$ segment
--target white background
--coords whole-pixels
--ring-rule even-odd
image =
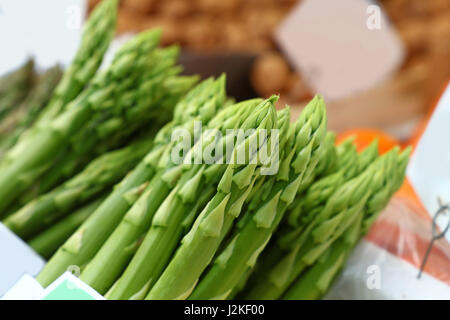
[[[0,0],[0,75],[12,70],[22,64],[28,56],[35,56],[38,66],[45,68],[52,67],[56,62],[66,66],[71,60],[79,44],[81,32],[80,25],[76,26],[76,20],[82,21],[86,11],[86,0]]]

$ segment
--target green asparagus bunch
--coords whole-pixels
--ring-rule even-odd
[[[143,295],[154,282],[150,278],[155,280],[162,270],[189,224],[213,195],[222,173],[225,169],[226,160],[220,159],[221,165],[214,166],[218,172],[213,175],[208,176],[208,165],[200,163],[196,165],[181,164],[166,167],[160,179],[151,182],[146,191],[127,214],[122,222],[97,255],[88,266],[80,277],[99,290],[106,290],[120,274],[131,256],[126,249],[138,240],[138,236],[143,234],[151,226],[135,256],[122,276],[109,295],[114,300],[116,295],[123,299],[123,295],[133,296],[137,298],[136,293],[140,293],[142,299]],[[212,128],[225,135],[227,130],[238,128],[244,119],[250,115],[251,109],[261,103],[258,99],[229,107],[218,114],[209,124],[210,130],[203,133],[199,140],[188,154],[186,159],[195,160],[189,156],[198,154],[203,155],[206,150],[211,149],[214,145],[214,150],[221,150],[225,148],[226,136],[215,142]],[[110,261],[115,266],[116,274],[113,268],[104,269],[104,261]],[[194,199],[196,190],[203,190],[203,195]],[[123,252],[121,259],[117,259],[117,252]],[[161,219],[167,223],[161,225]],[[109,277],[108,281],[104,280]]]
[[[265,275],[266,279],[259,278],[255,286],[250,291],[246,298],[269,299],[278,299],[285,291],[288,287],[306,267],[312,264],[319,255],[329,247],[331,241],[328,239],[330,234],[335,234],[335,229],[343,221],[350,225],[360,212],[367,198],[369,192],[370,180],[368,176],[364,179],[351,180],[340,188],[341,194],[338,200],[337,192],[335,197],[331,197],[326,206],[314,220],[298,238],[291,244],[290,251]],[[349,188],[354,194],[358,191],[359,201],[353,203],[349,201],[350,196]],[[330,204],[337,204],[334,210],[330,209]],[[313,232],[318,235],[316,240],[311,234]],[[323,235],[319,235],[322,231]]]
[[[127,144],[129,140],[142,135],[149,137],[158,131],[163,125],[169,121],[173,113],[173,108],[182,98],[188,91],[192,87],[198,82],[198,76],[171,76],[163,81],[161,90],[164,97],[159,99],[158,104],[151,102],[151,106],[158,106],[156,112],[151,111],[155,108],[148,110],[148,114],[142,119],[152,118],[145,121],[136,121],[140,125],[131,125],[127,127],[123,127],[113,132],[109,129],[107,133],[111,131],[111,134],[106,134],[101,130],[102,126],[101,123],[96,133],[95,125],[91,125],[89,129],[84,131],[85,133],[82,141],[90,141],[82,148],[77,148],[75,139],[72,147],[63,154],[52,167],[49,173],[40,179],[16,201],[16,208],[10,212],[15,212],[38,196],[57,186],[61,182],[70,179],[86,165],[94,156],[98,157],[105,153]],[[96,137],[100,137],[103,140],[94,145],[89,137],[90,132]]]
[[[98,114],[79,132],[72,137],[69,145],[62,153],[47,175],[43,177],[33,187],[31,191],[20,199],[22,203],[53,188],[63,181],[70,178],[96,156],[126,144],[128,140],[142,129],[150,127],[154,132],[164,124],[161,114],[167,116],[173,113],[174,104],[166,103],[175,101],[185,94],[197,82],[197,77],[177,77],[180,67],[173,67],[179,52],[177,46],[161,50],[156,50],[152,62],[154,66],[146,76],[148,80],[145,89],[149,95],[147,102],[136,107],[132,106],[136,97],[132,95],[124,98],[130,107],[125,114],[118,114],[111,112]]]
[[[409,153],[394,149],[380,157],[376,142],[358,154],[352,139],[335,147],[335,134],[326,131],[327,118],[323,99],[318,95],[308,104],[296,122],[291,125],[289,107],[276,112],[274,105],[278,98],[248,100],[237,104],[225,96],[225,78],[208,79],[193,87],[198,78],[178,76],[182,68],[175,65],[178,55],[178,48],[157,49],[160,31],[144,32],[126,43],[116,54],[110,66],[101,72],[97,72],[114,33],[118,0],[103,0],[86,23],[80,48],[53,93],[58,77],[49,73],[48,79],[29,94],[27,88],[33,81],[33,66],[27,65],[4,81],[0,80],[0,119],[5,119],[0,128],[0,218],[14,212],[4,220],[5,225],[22,237],[39,253],[50,260],[36,278],[45,288],[74,264],[82,269],[81,279],[109,299],[228,299],[236,297],[255,299],[318,299],[326,293],[360,238],[364,235],[403,181]],[[199,126],[199,122],[206,126],[206,132]]]
[[[17,200],[17,210],[31,201],[38,196],[57,186],[61,182],[70,179],[92,159],[96,156],[100,156],[105,153],[127,144],[130,138],[143,134],[147,137],[149,133],[157,132],[169,119],[172,116],[174,107],[188,91],[198,80],[198,76],[171,76],[163,81],[161,90],[162,96],[156,104],[151,101],[147,114],[133,124],[126,126],[125,125],[113,132],[110,127],[106,132],[102,130],[103,126],[100,124],[92,123],[90,127],[84,131],[84,135],[78,134],[83,142],[84,148],[76,148],[77,140],[73,139],[72,145],[63,154],[52,167],[50,171],[38,181]],[[102,142],[93,143],[97,138]],[[127,122],[131,122],[129,118]]]
[[[230,128],[257,129],[248,138],[236,145],[231,154],[232,163],[225,165],[219,163],[205,169],[205,176],[211,178],[222,172],[219,176],[220,181],[217,186],[216,193],[197,217],[191,217],[193,225],[184,237],[174,256],[171,260],[147,295],[146,299],[186,299],[195,287],[201,274],[207,267],[213,258],[223,240],[231,229],[234,221],[239,215],[257,177],[265,171],[260,167],[262,158],[257,159],[259,155],[259,151],[267,147],[272,151],[272,146],[279,145],[279,139],[272,140],[272,129],[277,126],[276,113],[273,104],[278,97],[272,97],[255,107],[251,106],[249,112],[245,112],[233,121],[227,121]],[[158,212],[154,219],[153,224],[157,229],[165,229],[167,224],[171,225],[169,212],[166,210]],[[199,189],[189,187],[189,181],[180,188],[179,196],[195,199]],[[242,165],[238,158],[245,151],[246,155]],[[225,136],[224,140],[234,139],[232,134]],[[259,138],[261,132],[265,132],[267,136],[263,139]],[[182,216],[176,223],[180,224],[186,216]],[[273,159],[271,152],[267,160]],[[230,112],[239,113],[234,111],[232,106]],[[147,235],[151,235],[152,229]],[[283,127],[287,124],[287,119]]]
[[[289,251],[265,276],[265,280],[261,279],[249,292],[246,297],[251,298],[274,299],[279,298],[307,267],[313,265],[335,241],[341,237],[352,224],[361,219],[366,204],[372,195],[383,186],[383,175],[387,172],[386,176],[391,176],[392,163],[396,163],[395,159],[396,149],[374,161],[364,172],[340,186],[328,199],[323,207],[316,214],[311,222],[306,226],[298,237],[291,242]]]
[[[288,213],[284,219],[286,222],[281,225],[280,230],[277,234],[277,239],[269,243],[267,248],[262,254],[262,262],[255,271],[257,277],[258,273],[268,269],[281,258],[287,245],[289,251],[289,245],[300,235],[303,230],[303,226],[307,225],[310,220],[314,217],[316,213],[334,191],[340,185],[345,181],[344,176],[348,174],[348,169],[352,170],[357,163],[357,151],[351,140],[346,140],[337,147],[333,147],[334,152],[330,151],[329,141],[324,140],[324,144],[325,156],[331,152],[336,158],[328,160],[333,163],[334,170],[327,175],[313,182],[307,180],[299,189],[299,194],[294,200],[289,208]],[[319,171],[321,166],[326,166],[327,161],[323,156],[317,165]],[[331,137],[328,133],[326,137]]]
[[[103,0],[93,11],[83,28],[81,43],[77,52],[71,64],[66,70],[51,99],[38,120],[42,124],[50,122],[66,110],[68,104],[78,96],[85,88],[96,73],[102,62],[104,55],[108,48],[115,34],[115,30],[117,15],[118,0]]]
[[[286,156],[282,162],[280,172],[274,177],[265,182],[269,187],[262,186],[262,194],[256,192],[252,203],[259,203],[246,212],[244,217],[228,244],[216,258],[211,268],[202,278],[189,299],[226,299],[245,274],[249,268],[253,268],[259,255],[263,251],[282,219],[285,212],[294,199],[301,185],[313,175],[313,171],[317,166],[319,160],[327,150],[322,147],[326,134],[327,119],[324,103],[322,97],[316,96],[306,107],[292,128],[284,152]]]
[[[104,195],[98,199],[94,200],[74,211],[51,226],[31,239],[28,243],[35,251],[45,259],[49,259],[56,251],[73,233],[98,207],[104,199]]]
[[[159,41],[160,31],[151,31],[140,34],[128,42],[116,55],[112,64],[108,69],[94,77],[90,85],[73,101],[67,107],[65,111],[45,126],[37,125],[5,156],[1,165],[0,180],[0,211],[3,212],[17,197],[24,190],[33,184],[36,179],[48,170],[57,152],[68,145],[71,137],[83,127],[85,123],[97,113],[107,113],[111,112],[125,116],[132,109],[141,109],[141,105],[148,105],[148,101],[152,100],[154,93],[148,90],[149,84],[153,84],[153,78],[148,76],[154,66],[152,62],[153,53]]]
[[[82,172],[55,189],[35,199],[16,212],[6,218],[3,222],[9,229],[25,240],[26,240],[47,228],[57,220],[77,207],[89,201],[119,181],[138,163],[151,147],[152,139],[147,138],[133,143],[122,149],[105,154],[96,159],[85,168]]]
[[[167,157],[171,155],[174,149],[171,147],[166,149],[162,158],[157,165],[158,171],[141,196],[125,215],[121,222],[83,272],[81,278],[99,291],[103,293],[108,289],[117,278],[126,266],[133,253],[129,248],[135,248],[140,238],[149,227],[156,211],[163,201],[169,195],[170,191],[180,178],[183,169],[183,165],[174,165]],[[223,103],[223,87],[224,83],[221,78],[215,85],[216,94],[210,97],[206,103],[212,106],[217,104],[217,97]],[[176,239],[175,234],[172,239]],[[146,269],[150,270],[149,265]]]
[[[389,153],[385,159],[382,170],[383,174],[382,183],[372,193],[365,205],[363,212],[358,218],[328,250],[318,259],[316,263],[297,279],[295,282],[283,296],[284,299],[317,299],[321,297],[326,293],[339,272],[343,267],[351,251],[361,237],[370,227],[374,220],[386,205],[392,196],[402,184],[404,179],[405,171],[409,156],[410,150],[406,150],[397,156],[396,151]]]
[[[10,73],[0,79],[0,120],[4,120],[5,117],[17,107],[24,100],[32,86],[34,79],[34,61],[30,59],[21,67],[17,70]]]
[[[323,208],[327,201],[336,191],[341,185],[350,179],[359,171],[354,168],[359,167],[361,171],[366,168],[358,163],[368,163],[375,160],[378,155],[378,150],[376,141],[367,148],[359,155],[353,143],[353,139],[348,139],[335,148],[334,147],[337,157],[334,161],[334,169],[327,175],[317,180],[299,195],[291,205],[284,221],[277,232],[275,239],[269,243],[268,247],[264,251],[253,276],[250,278],[251,286],[273,268],[276,263],[282,259],[283,255],[287,254],[292,249],[291,244],[295,242],[317,215]],[[326,160],[322,157],[318,165]]]
[[[25,99],[20,105],[17,110],[14,110],[0,125],[0,155],[4,154],[9,149],[17,142],[21,134],[33,124],[42,110],[47,104],[56,86],[61,78],[62,72],[61,68],[58,66],[49,69],[38,77],[35,84]]]
[[[122,181],[91,216],[61,248],[55,254],[36,278],[45,287],[66,271],[69,266],[74,265],[83,266],[92,259],[120,222],[125,214],[137,200],[152,179],[156,181],[161,180],[161,175],[154,176],[161,171],[159,167],[166,164],[172,149],[172,134],[177,130],[186,130],[193,135],[195,121],[208,123],[225,102],[225,78],[221,76],[218,80],[208,79],[202,82],[189,92],[175,107],[174,119],[160,130],[155,138],[154,145],[144,158],[130,174],[125,177]]]

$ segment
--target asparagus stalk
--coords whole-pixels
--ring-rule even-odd
[[[48,102],[52,94],[62,75],[62,69],[58,66],[51,68],[41,75],[27,97],[21,104],[17,111],[15,111],[2,122],[0,126],[0,154],[3,154],[17,142],[21,134],[34,123],[40,112]]]
[[[21,67],[17,70],[13,72],[8,74],[0,79],[0,120],[2,120],[24,100],[32,86],[34,75],[34,61],[30,59]]]
[[[196,287],[189,299],[226,299],[245,274],[248,268],[253,268],[259,255],[264,249],[281,220],[288,207],[292,202],[306,176],[305,174],[317,166],[319,157],[328,150],[322,150],[326,131],[327,122],[323,100],[317,95],[307,106],[295,124],[295,131],[291,133],[291,141],[287,143],[285,152],[286,156],[282,163],[281,169],[278,175],[272,178],[274,182],[266,181],[272,188],[267,199],[258,197],[260,205],[250,212],[246,212],[247,217],[237,229],[228,245],[215,260],[212,266]]]
[[[50,258],[52,255],[72,234],[96,209],[101,203],[104,197],[102,197],[91,202],[76,210],[68,216],[59,221],[55,224],[30,240],[28,243],[36,252],[46,259]]]
[[[148,151],[152,144],[152,139],[145,139],[142,141],[138,141],[125,148],[105,154],[96,159],[82,172],[59,187],[37,198],[5,219],[3,224],[23,239],[28,239],[48,227],[67,213],[79,206],[92,199],[122,179],[141,159]]]
[[[396,151],[392,151],[371,164],[363,173],[347,182],[336,190],[313,220],[295,241],[291,243],[291,250],[266,276],[267,281],[262,279],[250,291],[246,298],[278,299],[303,271],[308,266],[312,265],[358,218],[362,213],[369,196],[382,185],[384,171],[392,172],[388,168],[392,167]]]
[[[216,194],[196,219],[192,227],[183,239],[180,246],[172,259],[146,297],[146,299],[185,299],[190,295],[202,273],[212,260],[220,245],[232,226],[235,219],[239,216],[244,202],[255,180],[261,171],[256,169],[258,164],[238,165],[231,163],[227,168],[217,188]],[[243,129],[257,128],[256,133],[240,144],[234,149],[231,159],[236,159],[236,154],[240,153],[241,147],[246,147],[253,144],[260,130],[270,130],[277,125],[273,103],[276,98],[272,98],[260,104],[243,124]],[[271,136],[266,141],[257,141],[256,152],[265,145],[275,146],[281,143]],[[164,225],[162,219],[159,225]]]
[[[155,139],[154,146],[134,170],[127,176],[123,180],[92,215],[56,253],[36,278],[43,286],[47,286],[67,269],[71,265],[77,265],[82,266],[91,260],[120,222],[125,214],[144,191],[148,183],[152,178],[159,179],[154,176],[158,171],[158,162],[164,163],[163,158],[168,154],[172,134],[175,129],[183,129],[192,130],[194,120],[209,122],[225,98],[225,79],[223,77],[216,81],[212,79],[205,80],[189,92],[186,97],[177,104],[174,114],[174,120],[159,131]]]
[[[148,80],[147,71],[152,69],[152,50],[156,47],[159,37],[159,31],[150,31],[139,35],[127,43],[117,54],[110,68],[96,76],[89,87],[84,90],[67,108],[67,110],[45,126],[38,126],[22,140],[4,157],[0,174],[0,213],[4,211],[17,197],[20,193],[32,184],[34,180],[48,170],[56,153],[67,145],[71,136],[77,132],[94,115],[99,112],[116,112],[125,116],[129,109],[138,108],[152,100],[152,92],[147,91],[148,85],[153,79]]]
[[[79,95],[91,80],[102,63],[103,57],[115,33],[115,28],[117,17],[117,12],[118,0],[103,0],[93,11],[83,28],[83,32],[80,46],[71,64],[66,70],[51,99],[38,120],[42,124],[47,123],[55,118],[67,108],[69,103]]]
[[[147,191],[125,217],[122,225],[118,228],[80,277],[98,290],[106,291],[126,265],[128,259],[124,258],[118,269],[113,274],[111,267],[105,268],[105,261],[114,261],[113,265],[118,265],[117,252],[124,252],[151,224],[150,228],[134,258],[113,290],[109,294],[110,299],[127,299],[132,297],[137,298],[136,293],[146,294],[142,291],[143,287],[148,290],[157,278],[181,238],[184,229],[189,228],[189,221],[192,222],[198,210],[212,198],[223,168],[209,178],[204,173],[208,166],[199,164],[194,166],[182,174],[172,192],[168,184],[155,187],[151,184]],[[220,113],[211,121],[216,129],[223,133],[228,129],[234,128],[250,114],[251,110],[259,104],[261,100],[252,100],[248,102],[229,107]],[[201,138],[202,143],[197,145],[202,153],[210,146],[210,132],[205,132]],[[173,176],[172,172],[176,172],[182,169],[183,165],[165,171],[169,177]],[[193,197],[197,190],[202,190],[203,196]],[[220,143],[225,142],[226,138],[214,143],[221,147]],[[106,276],[109,276],[109,281],[105,281]],[[159,200],[155,205],[154,198]],[[161,219],[168,223],[160,223]],[[197,152],[194,148],[191,154]],[[189,191],[189,196],[184,195]],[[140,232],[136,232],[138,226]],[[160,198],[161,193],[165,196]]]

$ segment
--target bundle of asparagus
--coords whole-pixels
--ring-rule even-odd
[[[0,195],[6,199],[0,205],[0,209],[4,212],[15,199],[34,184],[46,172],[51,172],[38,184],[46,186],[37,193],[49,190],[60,182],[62,178],[68,178],[76,172],[77,165],[85,155],[92,159],[91,151],[99,144],[116,146],[115,141],[123,141],[138,129],[149,124],[149,119],[155,119],[155,115],[168,114],[170,110],[161,110],[165,105],[158,102],[163,98],[171,97],[167,101],[174,101],[173,97],[185,92],[194,82],[196,78],[188,78],[181,82],[174,78],[181,68],[173,66],[179,50],[172,48],[155,51],[159,38],[160,31],[151,31],[142,34],[133,39],[118,52],[111,66],[106,70],[96,75],[85,89],[71,102],[66,106],[62,103],[59,113],[55,115],[56,105],[53,98],[36,124],[24,134],[12,150],[8,152],[1,164],[2,170],[0,177]],[[104,22],[115,18],[115,1],[108,0],[97,10],[107,18],[96,24],[88,23],[85,33],[92,27],[99,28]],[[55,92],[59,102],[62,96],[59,89],[69,74],[73,73],[74,68],[69,68]],[[94,22],[98,15],[93,15],[89,20]],[[55,116],[49,117],[50,109]],[[89,38],[89,32],[84,36]]]
[[[195,120],[208,123],[225,100],[225,86],[224,77],[216,81],[209,79],[201,83],[190,92],[176,107],[173,121],[164,126],[158,133],[155,139],[155,144],[144,158],[129,175],[127,175],[94,213],[52,258],[37,278],[43,285],[47,285],[67,269],[71,265],[84,265],[93,257],[104,242],[120,222],[125,214],[138,199],[150,182],[164,186],[164,182],[171,183],[176,177],[176,170],[172,179],[169,173],[164,176],[164,169],[172,150],[171,141],[172,133],[176,130],[186,129],[193,134]],[[166,177],[165,181],[161,179]],[[77,248],[74,250],[70,247]]]
[[[24,133],[14,147],[5,155],[0,164],[1,170],[0,184],[2,203],[0,204],[1,216],[5,215],[5,209],[18,197],[19,193],[25,190],[42,174],[47,170],[56,152],[73,133],[79,130],[93,112],[90,106],[82,108],[81,105],[89,105],[88,98],[94,97],[95,87],[100,87],[104,84],[108,84],[121,77],[114,77],[111,71],[96,77],[88,88],[84,89],[98,68],[113,36],[117,12],[117,0],[106,0],[95,11],[85,26],[82,38],[82,43],[72,63],[63,75],[62,79],[55,90],[49,103],[40,115],[37,123]],[[70,102],[84,90],[79,98],[68,106]],[[86,110],[85,117],[81,117],[80,110]],[[101,104],[102,96],[97,94],[98,100]],[[75,121],[78,115],[80,121]]]
[[[254,273],[256,278],[249,280],[255,285],[247,287],[242,297],[253,299],[304,298],[319,298],[325,293],[338,270],[342,267],[349,250],[361,236],[361,228],[367,230],[374,218],[387,203],[394,192],[400,187],[403,180],[409,154],[409,150],[400,153],[396,148],[385,155],[376,158],[358,175],[337,186],[335,181],[331,184],[322,183],[322,192],[317,192],[320,188],[310,189],[312,194],[323,194],[323,204],[316,205],[312,211],[306,212],[307,215],[303,221],[289,233],[282,233],[277,243],[272,246],[266,254],[269,258],[273,252],[278,257],[276,261],[271,257],[268,262],[261,261],[261,270]],[[360,155],[360,163],[368,163],[363,157],[373,152],[369,151]],[[300,216],[296,207],[293,211],[297,218]],[[329,258],[334,264],[323,265]],[[335,185],[332,192],[327,191],[330,185]],[[308,207],[307,201],[299,206]],[[293,222],[299,219],[291,218]],[[336,179],[335,173],[331,178]]]
[[[59,156],[49,170],[49,174],[44,176],[25,193],[20,196],[19,204],[27,203],[31,199],[50,190],[65,180],[69,179],[95,157],[125,144],[139,132],[151,130],[155,132],[167,122],[175,104],[192,86],[197,81],[197,77],[182,77],[177,75],[179,68],[172,67],[178,55],[178,49],[173,47],[156,51],[153,62],[155,67],[153,75],[148,74],[149,80],[141,90],[148,90],[147,94],[151,95],[146,103],[133,107],[133,96],[126,97],[127,101],[118,101],[123,105],[127,104],[133,108],[123,115],[112,112],[98,114],[81,130],[74,135],[65,149],[59,152]]]
[[[269,130],[276,125],[274,104],[275,97],[265,101],[251,100],[228,107],[220,113],[210,122],[209,127],[215,128],[224,134],[217,139],[205,132],[201,139],[203,146],[196,144],[187,157],[194,156],[199,151],[203,154],[204,150],[213,147],[217,150],[224,150],[211,165],[204,164],[191,166],[180,178],[178,183],[156,211],[148,231],[141,245],[120,279],[114,286],[109,295],[112,299],[119,298],[144,298],[150,288],[156,289],[172,266],[176,268],[192,267],[186,261],[196,261],[195,269],[186,273],[191,277],[195,277],[196,272],[201,272],[202,263],[206,266],[210,260],[208,246],[195,252],[188,247],[196,241],[188,242],[187,239],[195,235],[185,236],[177,252],[181,265],[173,261],[165,268],[183,235],[187,233],[192,225],[192,230],[198,230],[200,237],[203,229],[207,234],[205,241],[200,240],[202,246],[209,245],[211,249],[220,243],[219,234],[214,229],[231,223],[234,216],[239,214],[244,201],[253,187],[255,175],[259,174],[257,169],[258,163],[257,159],[250,164],[250,159],[256,155],[244,151],[246,159],[243,164],[234,161],[226,162],[225,145],[233,140],[233,133],[229,129],[239,128],[244,130],[257,129],[253,134],[236,145],[230,152],[232,160],[254,140],[256,152],[266,144],[271,142],[257,140],[260,130]],[[196,257],[183,257],[183,254],[196,254]],[[183,289],[179,285],[176,290]],[[188,290],[192,285],[187,284]],[[184,277],[185,283],[189,279]],[[200,191],[203,195],[197,195]]]
[[[324,101],[319,97],[315,97],[308,105],[291,129],[288,136],[288,140],[283,149],[284,157],[277,175],[266,180],[250,199],[250,203],[240,224],[231,236],[228,244],[216,258],[211,268],[197,286],[193,292],[190,298],[195,299],[227,298],[247,270],[253,267],[259,255],[264,249],[281,220],[285,212],[294,199],[300,186],[313,174],[322,152],[322,143],[325,137],[327,120],[326,119]]]
[[[282,133],[277,145],[280,149],[279,170],[275,176],[261,176],[261,169],[258,164],[239,165],[222,163],[190,165],[172,163],[168,157],[177,146],[168,139],[167,131],[173,132],[173,122],[160,131],[156,144],[135,172],[148,172],[138,182],[135,174],[128,175],[122,183],[58,251],[37,278],[43,285],[47,285],[73,264],[82,268],[81,279],[110,299],[219,299],[232,298],[240,290],[252,298],[318,298],[325,293],[352,248],[379,211],[384,207],[403,179],[407,155],[394,150],[379,158],[376,142],[358,155],[350,140],[334,149],[334,136],[326,132],[326,118],[323,100],[317,96],[308,106],[294,125],[288,125],[289,109],[279,110],[277,120],[264,117],[254,111],[272,104],[275,98],[266,101],[254,100],[227,107],[208,123],[208,127],[223,131],[230,128],[267,125],[271,123]],[[214,91],[214,81],[207,80],[196,87],[177,107],[177,112],[193,97],[209,97],[200,102],[196,98],[192,104],[211,110],[221,108],[216,103],[217,95],[206,92],[221,92],[224,102],[223,87]],[[201,139],[205,144],[196,143],[184,160],[204,151],[210,144],[223,146],[230,138],[226,136],[217,141],[204,133]],[[248,282],[246,280],[252,273],[257,262],[265,268],[256,271]],[[180,126],[193,129],[192,117]],[[272,263],[264,263],[268,255]],[[265,144],[273,144],[271,137]],[[251,138],[242,143],[247,145]],[[112,212],[115,217],[107,216]]]
[[[385,167],[381,185],[374,188],[366,203],[362,213],[345,231],[338,231],[336,242],[319,257],[316,263],[297,279],[283,295],[283,299],[317,299],[323,296],[327,292],[336,276],[338,271],[342,269],[352,249],[363,234],[365,234],[377,215],[387,204],[394,191],[399,188],[403,180],[403,176],[409,154],[408,150],[399,155],[393,152],[385,158],[385,165],[389,166],[388,161],[395,161],[391,168]],[[388,159],[390,156],[393,160]]]
[[[365,234],[403,180],[409,153],[395,149],[380,157],[376,141],[359,154],[351,139],[335,147],[335,135],[327,130],[327,118],[324,100],[319,96],[315,96],[292,125],[289,106],[276,112],[274,105],[279,96],[233,103],[225,95],[225,76],[207,79],[196,85],[197,77],[178,76],[181,68],[175,65],[178,48],[157,49],[160,31],[148,31],[135,36],[117,52],[111,65],[101,72],[97,71],[114,32],[117,0],[104,0],[92,14],[86,25],[81,46],[73,62],[50,97],[49,93],[58,81],[49,74],[48,85],[30,95],[31,112],[4,141],[6,153],[0,163],[0,214],[5,218],[3,223],[30,244],[36,251],[49,260],[36,279],[46,287],[72,266],[80,267],[82,280],[109,299],[230,299],[234,298],[279,299],[317,299],[325,294],[357,242]]]

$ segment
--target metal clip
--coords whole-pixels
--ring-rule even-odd
[[[439,232],[438,233],[437,224],[437,218],[442,214],[446,213],[450,213],[450,207],[448,204],[444,204],[441,199],[442,198],[438,198],[439,209],[437,211],[433,218],[432,223],[432,237],[428,247],[421,265],[419,273],[417,277],[419,280],[424,270],[424,269],[430,253],[433,245],[435,241],[440,239],[444,237],[450,228],[450,218],[447,225],[443,231]]]

